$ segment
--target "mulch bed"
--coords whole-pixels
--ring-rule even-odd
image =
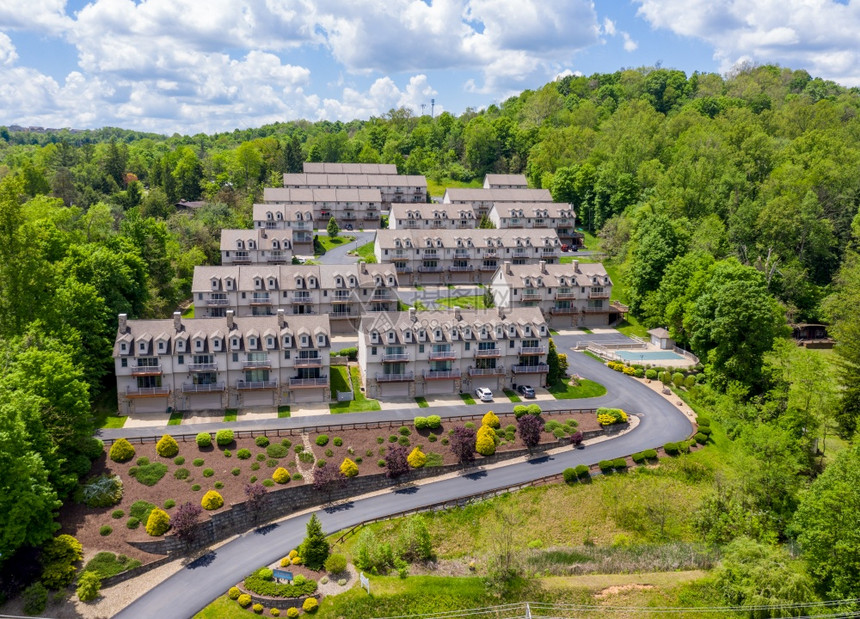
[[[136,456],[128,463],[115,463],[104,456],[94,463],[91,475],[95,476],[105,473],[119,475],[124,482],[124,496],[119,504],[106,508],[92,508],[69,501],[60,511],[61,532],[74,535],[83,544],[86,561],[100,551],[109,551],[135,558],[145,563],[158,557],[131,547],[125,540],[150,540],[143,523],[134,531],[126,527],[131,505],[138,500],[144,500],[163,508],[165,501],[172,499],[177,506],[187,501],[197,504],[208,490],[214,490],[216,481],[224,484],[218,491],[224,499],[224,506],[217,511],[229,509],[231,504],[245,500],[244,487],[256,476],[258,483],[270,478],[276,467],[285,467],[292,475],[301,469],[311,471],[313,465],[297,462],[296,445],[303,445],[302,436],[296,435],[285,439],[270,437],[272,444],[291,441],[288,455],[280,459],[269,458],[265,448],[257,447],[253,438],[241,438],[226,448],[214,446],[200,450],[194,442],[179,443],[179,455],[186,459],[180,466],[171,459],[157,456],[154,443],[135,445]],[[389,437],[401,438],[398,427],[331,432],[327,446],[316,446],[317,433],[308,435],[314,456],[338,467],[347,456],[359,464],[359,475],[379,474],[383,469],[376,464],[390,446],[399,445]],[[423,452],[440,454],[443,465],[455,464],[456,460],[449,447],[441,443],[450,429],[463,422],[447,422],[440,429],[416,431],[411,424],[406,426],[409,430],[407,450],[419,445]],[[130,475],[129,470],[141,456],[165,464],[168,470],[164,477],[153,486],[145,486]],[[570,419],[578,421],[578,430],[587,431],[600,429],[594,414],[546,415],[545,420],[555,420],[563,423]],[[497,454],[523,448],[518,436],[513,442],[503,441],[497,449]],[[501,427],[517,424],[514,415],[500,416]],[[184,480],[175,479],[174,474],[180,468],[188,469],[190,476]],[[252,458],[239,460],[235,454],[243,448],[250,450]],[[111,535],[101,536],[99,530],[104,524],[113,527]],[[542,444],[557,441],[551,433],[543,432]],[[115,520],[111,514],[116,510],[124,510],[125,516]],[[204,477],[203,472],[208,467],[215,472],[211,477]],[[197,457],[205,461],[200,467],[192,465]],[[291,480],[287,486],[307,483],[302,480]],[[342,440],[342,446],[334,446],[335,436]],[[430,441],[431,433],[437,436],[435,443]],[[200,520],[206,520],[208,512],[204,511]],[[201,486],[198,491],[191,490],[194,484]],[[176,511],[174,507],[166,510],[169,515]],[[480,465],[481,456],[476,455],[476,464]],[[233,468],[238,469],[238,475],[232,475]],[[272,489],[283,487],[276,484]]]

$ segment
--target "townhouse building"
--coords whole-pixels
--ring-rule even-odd
[[[115,361],[119,412],[123,414],[177,410],[202,410],[262,406],[275,406],[306,402],[327,402],[330,398],[329,375],[331,336],[328,316],[289,316],[282,310],[272,316],[236,317],[231,309],[223,317],[183,319],[178,312],[167,320],[128,320],[126,314],[120,314],[113,354]]]
[[[427,185],[426,178],[422,175],[400,175],[396,173],[385,174],[359,173],[304,173],[288,173],[283,175],[283,188],[289,188],[330,189],[335,188],[358,189],[378,189],[385,209],[393,203],[427,203]]]
[[[592,263],[548,264],[542,261],[535,264],[515,264],[505,261],[500,269],[495,273],[489,286],[496,306],[503,308],[538,308],[552,328],[608,325],[619,311],[610,304],[612,281],[601,263]]]
[[[292,245],[294,254],[313,254],[313,238],[316,225],[314,218],[314,208],[312,204],[254,204],[252,214],[255,229],[276,230],[292,230]],[[324,229],[328,221],[319,222]]]
[[[292,261],[293,252],[292,245],[293,233],[289,230],[271,230],[259,228],[251,230],[237,229],[222,229],[220,245],[222,265],[253,264],[271,264],[288,263]]]
[[[397,169],[395,164],[355,163],[313,162],[303,162],[303,173],[332,174],[397,174]]]
[[[200,317],[223,317],[231,310],[236,317],[272,316],[282,309],[287,316],[306,315],[328,315],[333,333],[355,332],[360,316],[365,313],[392,311],[397,310],[398,298],[396,290],[399,284],[396,270],[392,264],[369,264],[361,263],[346,265],[261,265],[239,266],[197,266],[194,272],[192,291],[196,315]]]
[[[522,174],[487,174],[484,179],[483,188],[488,189],[523,189],[528,187],[527,178]]]
[[[480,221],[471,207],[463,205],[433,203],[420,206],[405,204],[392,204],[390,212],[388,229],[420,229],[424,230],[441,229],[476,229]]]
[[[374,246],[374,252],[378,262],[393,263],[402,285],[440,285],[452,283],[489,283],[498,267],[505,259],[520,264],[540,261],[553,262],[559,259],[561,245],[557,233],[551,229],[515,230],[474,229],[470,230],[408,230],[378,230]]]
[[[479,387],[486,387],[496,392],[522,384],[541,386],[546,382],[549,327],[537,307],[523,307],[514,309],[468,310],[457,308],[447,311],[416,312],[414,308],[406,312],[397,312],[363,317],[359,329],[358,356],[368,397],[381,399],[470,392]]]
[[[554,201],[548,189],[512,188],[447,188],[442,200],[445,204],[461,204],[471,206],[479,219],[487,215],[495,203],[510,203],[514,202],[525,203],[545,202],[550,203]]]
[[[518,228],[554,228],[563,244],[572,244],[578,246],[582,244],[583,234],[576,232],[575,224],[576,215],[572,205],[564,203],[531,202],[533,203],[495,203],[488,213],[488,218],[497,229]]]
[[[321,227],[327,224],[330,218],[334,217],[342,229],[351,226],[358,228],[379,228],[382,206],[382,197],[379,188],[304,188],[264,188],[263,199],[264,204],[298,204],[312,207],[313,221],[319,222]]]

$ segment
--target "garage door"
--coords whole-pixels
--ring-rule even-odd
[[[453,380],[431,380],[425,382],[425,393],[429,395],[449,394],[453,394],[454,392]]]
[[[250,391],[243,394],[242,405],[246,407],[253,406],[272,406],[274,401],[274,392],[269,390],[263,390],[259,391]]]
[[[498,377],[472,377],[472,393],[476,389],[480,387],[488,388],[494,391],[494,394],[498,389]]]
[[[323,399],[324,395],[324,390],[320,389],[293,389],[290,394],[291,401],[295,403],[321,403],[325,401]]]
[[[134,407],[135,412],[140,413],[154,413],[159,412],[166,413],[168,405],[167,402],[167,398],[140,398],[135,400]]]
[[[223,408],[221,397],[221,393],[205,393],[203,394],[194,394],[187,397],[186,401],[187,401],[189,410],[198,410],[218,409]]]
[[[403,383],[389,383],[380,385],[380,397],[409,397],[409,383]]]

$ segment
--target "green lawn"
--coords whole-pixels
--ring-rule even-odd
[[[476,402],[472,396],[470,394],[466,393],[461,393],[460,395],[464,402],[468,405],[472,405],[476,404]]]
[[[357,248],[355,254],[357,255],[367,263],[370,264],[377,262],[376,257],[374,254],[374,242],[370,242]]]
[[[485,309],[484,299],[483,295],[476,295],[474,296],[449,296],[451,297],[437,299],[436,303],[449,307],[458,307],[466,309]]]
[[[585,350],[581,352],[602,364],[606,362],[605,361],[597,355],[589,351]]]
[[[167,425],[180,425],[182,421],[184,416],[183,412],[177,411],[173,411],[170,415]]]
[[[598,397],[606,394],[606,389],[603,385],[587,379],[580,379],[580,385],[575,387],[570,385],[561,380],[547,389],[556,399],[578,399],[583,398]]]
[[[360,369],[356,366],[349,366],[349,376],[347,376],[347,366],[331,366],[331,392],[334,396],[336,391],[349,391],[347,380],[351,382],[354,399],[349,402],[335,402],[330,404],[330,411],[336,414],[362,412],[380,410],[379,401],[366,398],[360,388],[361,384]]]
[[[225,595],[216,599],[201,611],[194,616],[194,619],[225,619],[258,617],[258,615],[249,609],[242,609],[236,601],[231,600]],[[286,617],[285,611],[282,616]]]
[[[238,413],[238,409],[225,409],[225,415],[223,419],[224,422],[232,422],[237,421]]]
[[[314,251],[315,255],[321,255],[332,249],[348,243],[355,240],[354,236],[345,235],[333,238],[321,235],[317,235],[315,238]]]
[[[291,414],[290,406],[278,406],[278,418],[289,418]]]
[[[100,428],[107,429],[116,429],[124,427],[127,417],[125,416],[108,415],[102,418]]]
[[[195,316],[195,309],[193,304],[192,303],[182,314],[182,318],[194,318]]]
[[[429,407],[429,405],[425,397],[416,397],[415,400],[419,407],[420,408],[425,408]]]
[[[427,179],[428,193],[434,197],[443,197],[446,188],[451,187],[455,188],[468,187],[477,188],[482,187],[482,179],[476,179],[466,182],[443,178],[437,183],[428,177]]]
[[[508,397],[511,402],[521,402],[521,400],[519,396],[513,390],[507,389],[503,389],[504,395]]]
[[[93,425],[93,429],[102,428],[108,429],[113,428],[122,428],[126,421],[127,417],[117,415],[117,394],[115,385],[103,393],[92,403]]]

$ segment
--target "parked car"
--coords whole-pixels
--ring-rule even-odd
[[[351,224],[346,224],[346,230],[351,231],[353,230],[353,225]]]
[[[561,250],[562,252],[566,252],[570,251],[570,245],[566,244],[562,244],[561,246]]]
[[[492,391],[488,388],[477,388],[475,391],[475,395],[483,402],[493,402],[493,396]]]
[[[517,392],[521,395],[526,398],[535,398],[535,390],[531,386],[525,385],[519,385],[517,388]]]

